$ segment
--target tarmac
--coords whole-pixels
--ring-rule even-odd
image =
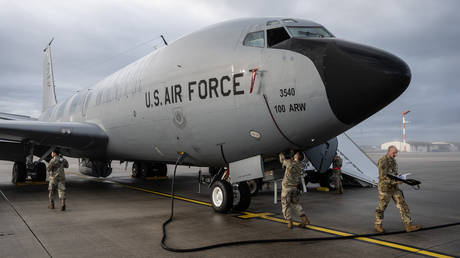
[[[0,196],[0,257],[253,257],[415,257],[419,256],[438,257],[460,257],[460,226],[395,235],[344,240],[258,244],[226,247],[190,253],[175,253],[161,249],[162,224],[169,217],[171,202],[169,195],[171,179],[147,181],[131,178],[130,166],[126,171],[124,165],[113,161],[114,172],[108,178],[100,179],[83,176],[77,172],[76,162],[72,162],[67,172],[67,210],[63,212],[58,209],[48,210],[47,184],[27,184],[15,186],[11,182],[12,162],[0,161],[0,189],[12,204]],[[180,167],[176,179],[176,195],[174,220],[168,227],[168,245],[178,248],[190,248],[232,241],[259,239],[329,237],[359,234],[374,233],[373,224],[378,193],[376,188],[345,187],[345,193],[341,195],[330,192],[315,191],[317,185],[309,184],[307,193],[302,195],[302,204],[312,224],[307,228],[288,229],[281,213],[281,203],[273,204],[273,190],[268,187],[252,199],[248,212],[221,214],[214,212],[210,206],[209,189],[202,184],[199,194],[197,169]],[[412,214],[414,223],[423,227],[460,222],[460,153],[401,153],[398,157],[400,172],[412,172],[412,178],[422,181],[421,190],[416,190],[406,185],[401,186]],[[396,205],[392,201],[385,212],[384,226],[387,231],[404,230]],[[370,153],[371,158],[376,161],[383,153]]]

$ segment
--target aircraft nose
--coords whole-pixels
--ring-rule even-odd
[[[407,64],[401,59],[387,52],[375,48],[340,40],[335,40],[335,44],[329,44],[325,52],[323,63],[323,79],[330,105],[334,113],[339,120],[346,124],[356,124],[366,119],[390,103],[403,93],[409,85],[411,78],[411,73]]]
[[[357,124],[369,117],[390,103],[405,91],[411,81],[411,73],[407,64],[401,59],[385,51],[363,45],[336,39],[308,39],[292,38],[274,46],[275,48],[288,49],[302,54],[310,58],[315,65],[324,83],[329,103],[336,117],[342,122],[349,125]]]

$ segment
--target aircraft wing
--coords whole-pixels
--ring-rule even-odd
[[[67,150],[72,153],[84,153],[90,156],[94,156],[104,152],[108,142],[108,138],[104,130],[97,125],[92,123],[70,122],[52,122],[30,121],[16,121],[0,120],[0,159],[11,160],[10,156],[14,156],[13,152],[21,151],[21,147],[18,144],[22,145],[25,141],[33,143],[39,146],[45,147],[56,146]]]
[[[23,120],[30,121],[35,121],[38,119],[23,115],[12,114],[1,112],[0,113],[0,120],[20,120],[25,121]]]

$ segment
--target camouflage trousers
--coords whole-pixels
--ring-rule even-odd
[[[65,177],[57,175],[58,176],[50,176],[49,179],[49,188],[48,186],[49,194],[49,199],[50,201],[53,200],[56,189],[57,187],[59,199],[61,200],[65,199],[65,189],[66,191],[65,184]]]
[[[287,187],[283,186],[282,189],[281,197],[282,211],[285,219],[287,220],[291,220],[292,218],[292,212],[293,210],[300,216],[305,214],[302,207],[299,203],[300,197],[300,193],[297,189],[297,187]]]
[[[406,202],[403,195],[402,191],[397,188],[393,188],[382,190],[381,190],[379,186],[379,202],[376,211],[375,220],[375,224],[382,224],[384,216],[384,212],[389,203],[391,198],[395,202],[396,206],[399,210],[401,218],[403,223],[407,224],[411,223],[410,211]]]
[[[343,193],[343,188],[341,176],[341,172],[335,171],[334,172],[333,177],[334,175],[334,180],[335,188],[337,193]]]

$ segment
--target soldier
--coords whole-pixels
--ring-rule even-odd
[[[293,225],[292,218],[292,210],[295,210],[300,217],[302,221],[299,227],[304,227],[310,223],[305,214],[302,207],[299,203],[300,195],[299,187],[300,179],[300,173],[305,165],[301,161],[303,158],[303,153],[297,152],[292,159],[286,159],[283,153],[279,154],[280,161],[285,168],[286,168],[283,180],[282,181],[282,195],[281,193],[282,211],[284,216],[287,221],[288,219],[288,228],[291,229]]]
[[[382,224],[384,216],[384,212],[391,198],[393,199],[400,212],[401,218],[405,225],[406,232],[416,231],[420,229],[420,227],[412,224],[409,208],[405,201],[404,195],[397,185],[402,182],[387,177],[391,175],[397,176],[398,168],[395,158],[398,152],[397,148],[391,145],[388,149],[387,154],[378,161],[379,175],[378,192],[379,190],[379,201],[376,209],[375,222],[375,230],[383,234],[384,230]]]
[[[342,160],[340,156],[336,153],[336,154],[333,160],[333,173],[335,181],[335,183],[336,193],[341,194],[343,193],[343,189],[341,175]]]
[[[57,187],[58,191],[58,195],[61,203],[61,209],[63,212],[66,208],[65,201],[65,174],[64,169],[69,167],[67,160],[62,157],[57,150],[56,150],[51,153],[52,158],[48,165],[47,170],[49,174],[49,204],[48,208],[54,209],[54,193]]]

